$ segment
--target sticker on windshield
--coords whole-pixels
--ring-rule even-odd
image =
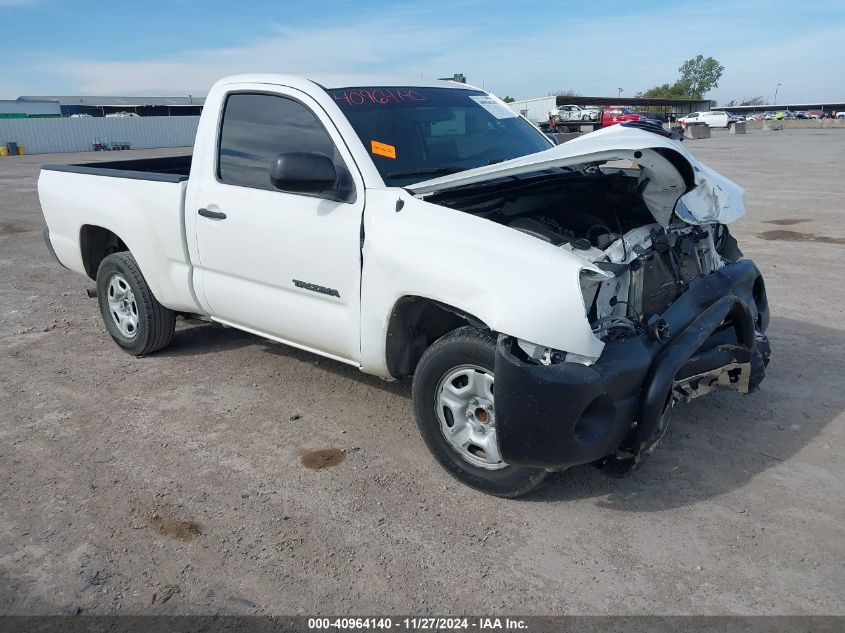
[[[372,140],[371,143],[371,150],[372,154],[378,155],[393,159],[396,159],[396,151],[395,146]]]
[[[498,119],[512,118],[517,116],[517,114],[507,106],[486,95],[482,96],[469,96],[470,99],[474,101]]]

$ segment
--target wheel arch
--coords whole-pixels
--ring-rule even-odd
[[[80,228],[79,239],[81,256],[85,272],[90,279],[96,280],[98,267],[104,258],[113,253],[130,250],[123,239],[109,229],[97,225],[85,224]]]
[[[433,299],[415,295],[405,295],[398,299],[391,310],[387,329],[385,346],[386,366],[391,376],[398,378],[412,375],[423,353],[435,341],[449,332],[466,325],[470,325],[483,330],[490,330],[489,326],[469,312]]]

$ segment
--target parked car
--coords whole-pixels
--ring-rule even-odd
[[[679,119],[681,126],[685,128],[688,123],[704,123],[711,127],[728,127],[732,121],[731,117],[727,112],[721,111],[707,111],[705,112],[693,112],[686,116]]]
[[[93,118],[92,115],[85,113],[75,113],[77,114],[73,114],[68,117],[72,119],[87,118]]]
[[[777,111],[768,111],[764,113],[764,120],[793,120],[797,117],[790,111],[786,110],[779,110]]]
[[[550,112],[550,117],[556,116],[560,122],[580,121],[585,122],[598,121],[600,114],[600,110],[593,108],[587,108],[576,105],[563,105]]]
[[[822,110],[808,110],[807,112],[808,118],[813,119],[823,119],[827,117],[826,113]]]
[[[762,273],[740,251],[727,226],[744,215],[744,190],[698,161],[667,133],[624,122],[557,146],[499,99],[471,86],[447,82],[372,83],[358,87],[291,76],[263,74],[229,77],[212,86],[201,115],[192,155],[43,167],[38,182],[47,246],[62,265],[93,280],[102,318],[112,339],[129,354],[144,356],[166,347],[173,339],[177,315],[214,321],[333,359],[391,381],[413,375],[412,400],[420,433],[435,459],[457,480],[491,494],[514,498],[541,486],[551,472],[590,462],[614,477],[639,469],[664,435],[672,406],[720,388],[752,393],[761,382],[769,356],[769,313]],[[382,420],[382,432],[399,434],[391,420]]]
[[[602,109],[601,116],[601,123],[602,127],[606,127],[628,121],[638,121],[647,118],[643,115],[635,112],[629,108],[620,106],[610,106]]]
[[[840,111],[836,113],[836,119],[841,119],[845,118],[845,111]]]
[[[136,113],[130,112],[118,112],[114,113],[109,113],[104,116],[107,118],[137,118],[140,116]]]
[[[806,111],[798,111],[794,112],[795,119],[808,119],[809,117],[808,112]]]

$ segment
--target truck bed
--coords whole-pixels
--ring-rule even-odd
[[[82,249],[83,237],[90,231],[107,231],[121,241],[134,256],[156,298],[165,306],[178,311],[195,313],[201,311],[193,296],[190,258],[186,237],[184,204],[191,161],[190,154],[131,160],[99,162],[71,165],[43,165],[38,184],[39,197],[48,229],[48,237],[58,259],[65,267],[93,278],[96,271],[87,269]]]
[[[46,164],[41,168],[45,170],[67,172],[129,179],[165,182],[181,182],[188,179],[193,155],[181,155],[114,161],[97,162],[74,164]]]

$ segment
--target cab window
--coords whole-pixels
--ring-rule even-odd
[[[217,174],[220,181],[227,184],[270,190],[274,189],[270,181],[270,165],[279,153],[298,151],[323,153],[339,163],[335,146],[328,134],[312,111],[298,101],[278,95],[256,94],[231,94],[226,100],[219,141]]]

